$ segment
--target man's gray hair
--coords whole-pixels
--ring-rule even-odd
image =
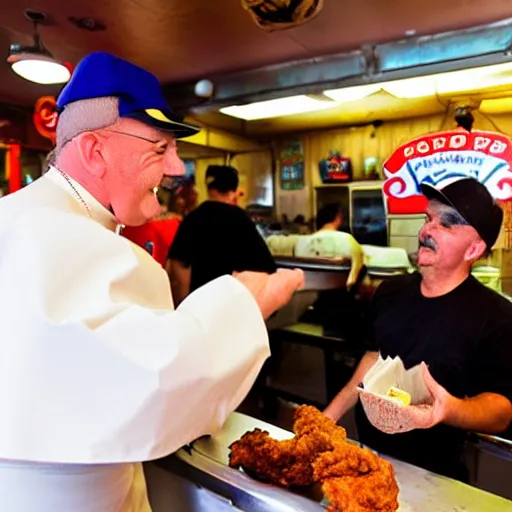
[[[68,104],[60,114],[58,118],[56,133],[56,144],[54,160],[57,159],[63,147],[70,141],[78,135],[84,132],[102,129],[115,124],[119,118],[119,101],[117,97],[103,97],[81,100]]]

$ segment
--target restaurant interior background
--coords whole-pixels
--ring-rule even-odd
[[[203,175],[208,164],[228,161],[239,169],[243,191],[242,206],[257,203],[274,208],[274,215],[314,217],[316,210],[314,187],[322,185],[318,165],[334,151],[352,160],[353,180],[366,179],[364,168],[370,158],[380,167],[397,146],[418,135],[455,127],[454,116],[456,106],[467,105],[475,116],[474,128],[512,134],[512,66],[509,46],[512,9],[499,0],[488,0],[484,7],[475,2],[455,1],[448,6],[439,0],[428,3],[395,1],[390,8],[375,0],[335,2],[325,1],[322,12],[311,21],[288,30],[265,30],[255,24],[239,1],[221,0],[208,5],[198,0],[185,3],[152,1],[151,9],[140,9],[128,0],[115,8],[106,0],[97,0],[70,9],[56,0],[42,0],[35,10],[1,0],[4,18],[0,27],[0,44],[13,55],[13,45],[33,47],[35,33],[47,53],[71,69],[87,51],[110,50],[145,66],[157,74],[164,84],[170,104],[205,130],[200,134],[180,143],[182,158],[194,162],[199,200],[206,198]],[[0,67],[0,140],[21,144],[23,184],[39,175],[27,154],[45,154],[52,144],[35,131],[33,121],[34,106],[38,98],[58,95],[61,84],[34,84],[16,75],[6,60]],[[382,90],[335,101],[323,92],[463,69],[506,63],[496,74],[494,83],[470,79],[472,88],[463,79],[443,92],[436,91],[414,94],[417,84],[402,85],[402,91]],[[292,114],[276,115],[282,106],[260,119],[241,119],[218,111],[227,107],[299,96],[304,113],[295,107]],[[282,148],[299,140],[304,162],[304,181],[301,189],[283,191],[279,174]]]
[[[353,181],[383,180],[382,165],[400,145],[422,134],[456,129],[456,109],[464,109],[474,116],[473,128],[512,136],[512,5],[506,0],[324,0],[322,12],[311,21],[287,30],[261,29],[238,0],[145,0],[94,0],[73,3],[62,0],[38,0],[37,5],[1,0],[0,47],[9,58],[0,62],[0,196],[22,187],[41,176],[52,141],[54,115],[46,111],[43,116],[37,100],[57,97],[63,83],[34,83],[14,73],[14,62],[41,58],[71,70],[83,56],[92,51],[109,51],[153,71],[162,82],[170,105],[192,123],[203,127],[201,133],[179,142],[180,155],[193,170],[199,202],[207,198],[204,177],[207,165],[229,163],[239,169],[242,192],[241,207],[257,204],[270,209],[276,220],[284,214],[291,219],[300,214],[309,219],[316,215],[316,188],[336,186],[322,183],[319,164],[334,153],[351,160]],[[499,462],[492,446],[473,463],[473,484],[512,499],[510,483],[504,476],[511,461]],[[491,257],[483,262],[500,268],[504,291],[512,295],[512,237],[501,236]],[[300,376],[300,386],[315,391],[307,379],[307,370],[318,381],[324,355],[307,353],[303,358],[311,365]],[[303,162],[301,179],[289,180],[282,173],[288,160]],[[512,213],[507,209],[505,223],[512,233]],[[443,83],[443,88],[429,78],[434,75]],[[238,107],[250,105],[245,113]]]
[[[245,131],[249,127],[254,132],[248,135],[241,130],[229,130],[234,119],[218,113],[189,114],[190,121],[204,126],[204,130],[198,135],[179,143],[181,156],[193,171],[199,203],[207,198],[204,176],[207,167],[212,164],[230,163],[239,170],[242,193],[240,206],[259,205],[271,209],[275,220],[285,214],[290,220],[301,214],[307,219],[315,218],[316,206],[315,188],[333,186],[322,182],[319,163],[334,152],[350,159],[352,167],[352,180],[357,181],[374,178],[383,179],[382,165],[398,146],[420,135],[456,128],[455,107],[469,103],[473,105],[474,128],[512,135],[512,105],[506,96],[502,107],[506,111],[493,110],[489,113],[480,110],[482,98],[495,97],[496,93],[480,89],[477,94],[453,101],[450,97],[397,98],[383,90],[360,100],[344,103],[332,109],[245,122]],[[49,141],[39,135],[34,127],[33,113],[29,107],[23,107],[23,115],[18,114],[20,107],[6,105],[3,110],[6,120],[12,119],[10,112],[15,111],[16,124],[6,124],[7,135],[0,149],[0,186],[4,194],[9,192],[9,143],[21,142],[19,159],[21,171],[20,182],[22,187],[40,176],[44,168],[46,155],[51,148]],[[503,291],[512,294],[512,253],[501,235],[490,258],[482,262],[500,268]],[[303,161],[304,180],[296,189],[283,187],[282,178],[283,160],[289,147],[298,150]],[[505,73],[510,77],[511,87],[501,87],[497,96],[512,95],[512,63]],[[414,252],[417,243],[414,235],[407,243],[408,252]],[[368,172],[368,160],[372,163],[370,176]],[[16,129],[16,138],[8,137]]]

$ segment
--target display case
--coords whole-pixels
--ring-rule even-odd
[[[329,203],[339,203],[343,210],[343,223],[339,231],[350,232],[360,244],[383,246],[388,246],[387,212],[382,190],[383,181],[356,181],[350,183],[322,185],[315,188],[315,197],[316,211]]]

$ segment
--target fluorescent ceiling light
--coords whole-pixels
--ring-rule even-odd
[[[485,114],[493,114],[508,113],[512,112],[512,97],[507,97],[503,98],[487,99],[481,102],[479,107],[479,111]]]
[[[371,84],[367,85],[364,85],[342,88],[341,89],[329,90],[324,91],[324,95],[338,102],[348,102],[357,101],[375,93],[381,90],[382,86],[379,84]]]
[[[446,95],[488,89],[493,87],[512,86],[512,63],[504,63],[495,65],[450,72],[365,85],[324,91],[324,95],[338,101],[351,97],[355,99],[361,99],[382,89],[398,98],[418,98],[439,95]]]
[[[334,100],[341,102],[347,102],[360,100],[377,92],[384,91],[397,97],[402,98],[417,98],[435,95],[436,85],[431,77],[419,77],[393,81],[343,88],[324,91],[324,95]]]
[[[435,96],[436,92],[436,82],[430,75],[425,77],[417,77],[400,80],[392,81],[381,84],[381,88],[390,94],[398,98],[405,98],[409,99],[426,97],[431,96]]]
[[[512,62],[502,64],[403,79],[328,90],[323,92],[324,96],[330,98],[333,102],[318,100],[306,95],[295,96],[238,106],[231,106],[220,109],[221,113],[246,120],[256,120],[324,110],[335,107],[341,104],[357,101],[365,98],[380,91],[384,91],[396,97],[409,99],[453,95],[460,93],[479,92],[495,87],[509,86],[512,90]]]
[[[440,93],[445,93],[461,91],[461,92],[485,89],[495,87],[512,85],[512,63],[505,63],[496,65],[465,70],[443,74],[438,76],[438,87]]]
[[[317,111],[332,108],[337,106],[337,102],[317,100],[305,95],[294,96],[242,105],[225,107],[220,109],[221,113],[234,117],[246,120],[256,120]]]

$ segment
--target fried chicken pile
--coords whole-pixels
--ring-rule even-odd
[[[321,483],[323,492],[329,503],[327,510],[331,512],[395,512],[398,507],[398,489],[392,465],[370,451],[347,441],[345,430],[314,407],[305,405],[296,409],[293,430],[296,436],[290,440],[278,441],[270,437],[268,432],[257,429],[244,435],[230,446],[230,466],[234,468],[242,468],[249,474],[263,481],[286,487],[306,487],[316,483]]]

